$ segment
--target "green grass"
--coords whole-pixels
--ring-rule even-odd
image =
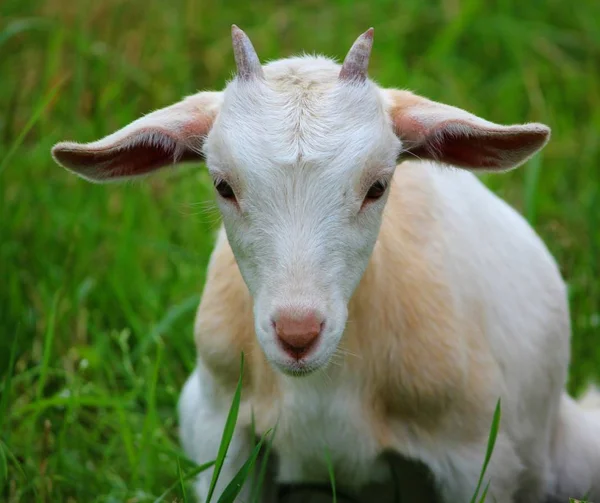
[[[233,71],[229,32],[232,22],[248,31],[263,61],[299,52],[321,52],[341,58],[359,33],[374,25],[376,33],[370,74],[383,85],[409,88],[437,100],[460,106],[496,122],[542,121],[553,127],[553,140],[528,166],[505,175],[485,177],[486,184],[529,217],[559,262],[570,289],[574,337],[570,389],[577,392],[588,378],[600,378],[600,346],[596,343],[600,325],[600,111],[600,1],[506,0],[380,1],[232,2],[177,0],[116,1],[4,0],[0,6],[0,453],[0,501],[154,501],[170,488],[165,501],[186,501],[185,478],[198,467],[185,458],[177,443],[175,405],[181,386],[194,364],[192,324],[218,219],[215,212],[203,212],[203,203],[213,198],[203,167],[160,174],[140,184],[93,186],[54,166],[48,151],[54,142],[65,139],[91,140],[111,132],[152,109],[162,107],[198,89],[220,88]]]
[[[501,418],[501,402],[499,398],[496,406],[490,430],[486,452],[479,479],[474,493],[471,500],[471,503],[485,503],[490,482],[487,483],[480,497],[479,496],[482,482],[483,482],[485,474],[493,453],[499,429]]]

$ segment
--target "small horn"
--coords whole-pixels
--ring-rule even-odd
[[[255,77],[264,78],[264,73],[260,61],[250,40],[244,32],[234,24],[232,27],[232,36],[233,50],[237,68],[237,74],[240,79],[246,80]]]
[[[340,71],[339,76],[339,80],[351,81],[355,80],[361,82],[367,79],[368,68],[373,42],[374,29],[371,27],[364,33],[357,38],[345,58]]]

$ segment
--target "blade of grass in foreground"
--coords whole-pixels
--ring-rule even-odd
[[[489,489],[490,483],[488,480],[488,483],[485,488],[479,501],[479,503],[485,503],[486,501],[488,491]]]
[[[268,467],[268,462],[273,443],[277,430],[278,423],[276,423],[270,440],[266,448],[264,457],[262,461],[258,477],[259,478],[253,482],[255,482],[251,496],[250,500],[254,503],[260,503],[260,497],[265,478],[266,478],[266,471]]]
[[[484,476],[492,454],[495,444],[499,429],[499,425],[501,416],[501,404],[499,399],[496,406],[491,427],[485,459],[475,492],[471,500],[471,503],[476,503]],[[487,486],[484,492],[484,498],[487,494]]]
[[[240,492],[244,483],[248,478],[259,454],[266,436],[272,431],[268,430],[263,436],[257,445],[255,446],[251,455],[237,473],[225,489],[219,499],[217,503],[233,503]]]
[[[212,461],[196,467],[189,472],[184,476],[179,475],[176,481],[156,499],[155,498],[154,503],[160,503],[165,500],[166,496],[178,486],[184,482],[189,480],[193,478],[204,471],[209,470],[216,462]]]
[[[183,497],[184,503],[188,502],[187,494],[185,488],[185,486],[182,473],[180,461],[179,457],[177,457],[177,469],[180,486]]]
[[[243,377],[244,357],[243,352],[241,358],[239,379],[226,422],[216,460],[212,478],[206,503],[210,503],[213,493],[224,462],[225,457],[232,439],[238,415],[241,398],[242,381]]]

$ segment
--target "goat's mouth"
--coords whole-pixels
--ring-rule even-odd
[[[302,360],[295,361],[279,362],[274,362],[277,369],[282,373],[288,376],[293,377],[303,377],[311,374],[321,368],[322,366],[314,362],[310,362]]]
[[[331,361],[332,356],[326,351],[317,351],[310,354],[303,358],[296,358],[286,357],[280,354],[276,357],[271,359],[271,364],[281,373],[290,377],[300,378],[305,377],[326,369]]]

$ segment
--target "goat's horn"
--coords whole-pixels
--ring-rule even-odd
[[[233,50],[237,68],[237,74],[240,79],[250,79],[254,77],[263,77],[264,75],[260,61],[250,40],[246,34],[234,24],[232,27],[232,36]]]
[[[339,80],[350,81],[354,80],[359,81],[364,81],[367,77],[369,61],[373,42],[374,28],[369,28],[366,32],[359,36],[354,43],[345,58],[339,74]]]

